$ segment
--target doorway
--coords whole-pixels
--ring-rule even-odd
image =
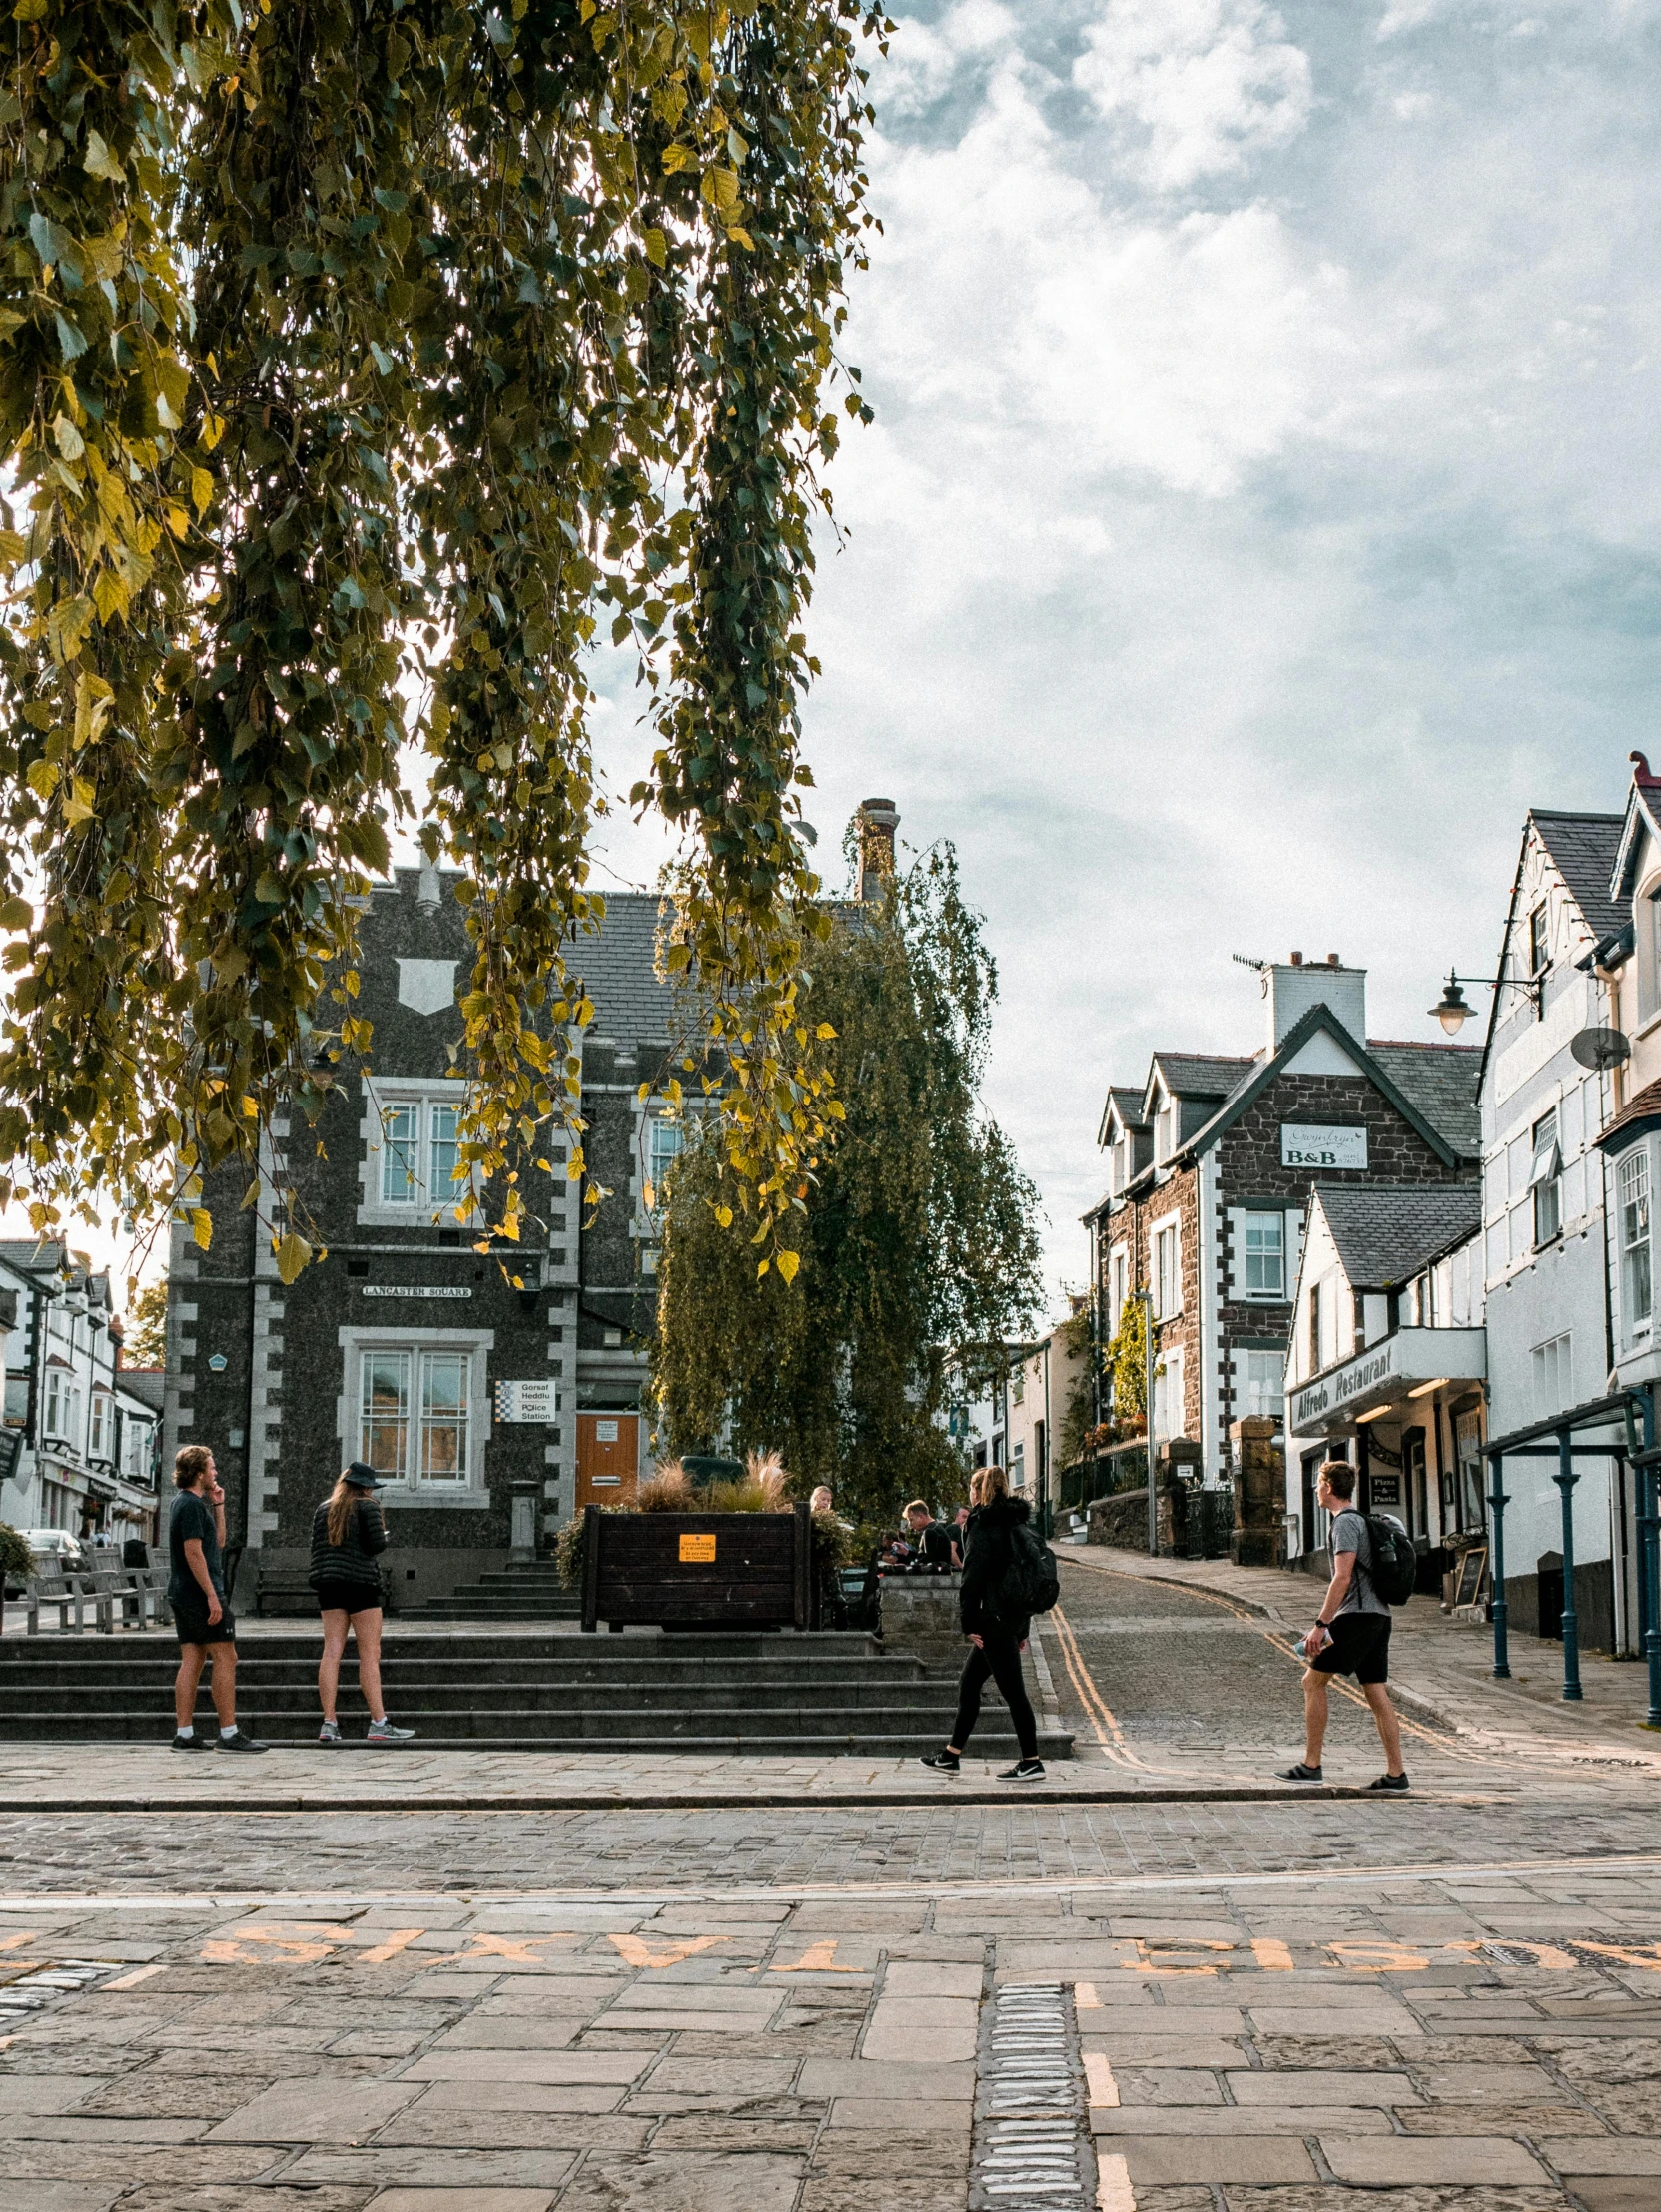
[[[575,1510],[579,1517],[589,1503],[605,1506],[631,1505],[635,1500],[638,1478],[640,1416],[632,1412],[578,1412],[577,1417]]]

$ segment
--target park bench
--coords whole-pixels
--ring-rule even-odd
[[[262,1559],[259,1566],[255,1594],[256,1618],[265,1618],[269,1606],[275,1604],[281,1612],[315,1612],[316,1596],[308,1580],[309,1566],[304,1564],[288,1569],[274,1569]]]
[[[167,1625],[170,1611],[166,1593],[167,1577],[158,1569],[135,1569],[116,1567],[96,1571],[78,1578],[91,1595],[109,1599],[112,1613],[119,1607],[120,1626],[145,1629],[152,1625],[160,1628]]]
[[[26,1593],[27,1614],[26,1629],[30,1636],[41,1634],[40,1617],[43,1610],[50,1608],[57,1611],[59,1633],[69,1633],[69,1615],[72,1608],[74,1634],[84,1633],[86,1605],[92,1603],[96,1627],[107,1634],[113,1625],[113,1601],[110,1595],[86,1588],[94,1578],[74,1574],[36,1577],[29,1584]]]

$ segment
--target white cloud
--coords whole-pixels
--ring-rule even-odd
[[[1206,177],[1240,173],[1260,153],[1284,147],[1304,129],[1312,101],[1310,64],[1302,49],[1285,39],[1282,17],[1259,0],[1113,0],[1106,13],[1089,27],[1072,76],[1103,118],[1119,129],[1121,168],[1156,189],[1181,190]]]

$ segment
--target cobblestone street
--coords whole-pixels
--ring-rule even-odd
[[[1044,1666],[1082,1755],[1058,1775],[1079,1797],[992,1803],[981,1780],[911,1784],[870,1761],[787,1775],[667,1772],[608,1778],[562,1771],[556,1810],[499,1804],[509,1763],[457,1754],[323,1763],[340,1809],[283,1810],[305,1758],[284,1754],[210,1779],[217,1806],[193,1811],[186,1777],[146,1751],[19,1748],[20,1783],[0,1824],[0,2205],[4,2212],[239,2212],[303,2206],[341,2212],[930,2212],[1096,2205],[1124,2212],[1652,2212],[1661,2201],[1661,1848],[1650,1738],[1613,1750],[1608,1716],[1534,1729],[1523,1765],[1486,1740],[1510,1710],[1473,1700],[1466,1727],[1421,1721],[1409,1799],[1298,1798],[1265,1780],[1272,1758],[1295,1745],[1296,1675],[1277,1624],[1097,1558],[1068,1568],[1062,1609],[1046,1625]],[[1330,1758],[1357,1782],[1377,1770],[1369,1721],[1338,1721]],[[74,1773],[87,1803],[91,1764],[109,1810],[58,1811]],[[1207,1779],[1253,1776],[1261,1796],[1209,1794]],[[1082,1796],[1091,1783],[1126,1785],[1113,1804]],[[235,1784],[250,1810],[217,1809]]]

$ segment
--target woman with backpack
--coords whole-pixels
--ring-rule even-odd
[[[1043,1779],[1046,1771],[1038,1757],[1036,1720],[1023,1681],[1021,1655],[1027,1644],[1030,1618],[1014,1589],[1022,1580],[1016,1531],[1024,1530],[1030,1514],[1026,1500],[1010,1498],[1004,1468],[994,1465],[976,1471],[971,1480],[971,1508],[964,1536],[964,1563],[959,1596],[961,1628],[973,1645],[961,1677],[958,1710],[948,1748],[923,1759],[923,1765],[954,1775],[978,1719],[984,1685],[990,1675],[1008,1707],[1017,1735],[1020,1757],[1015,1765],[999,1774],[999,1779],[1023,1783]]]
[[[396,1743],[410,1740],[415,1732],[393,1725],[386,1713],[380,1681],[380,1654],[384,1596],[378,1557],[390,1540],[376,1494],[382,1482],[369,1465],[355,1461],[340,1475],[330,1496],[319,1504],[314,1517],[309,1582],[318,1599],[324,1632],[324,1648],[319,1670],[319,1689],[324,1717],[318,1741],[337,1746],[342,1740],[336,1712],[340,1666],[350,1630],[358,1647],[360,1685],[371,1714],[370,1743]]]

